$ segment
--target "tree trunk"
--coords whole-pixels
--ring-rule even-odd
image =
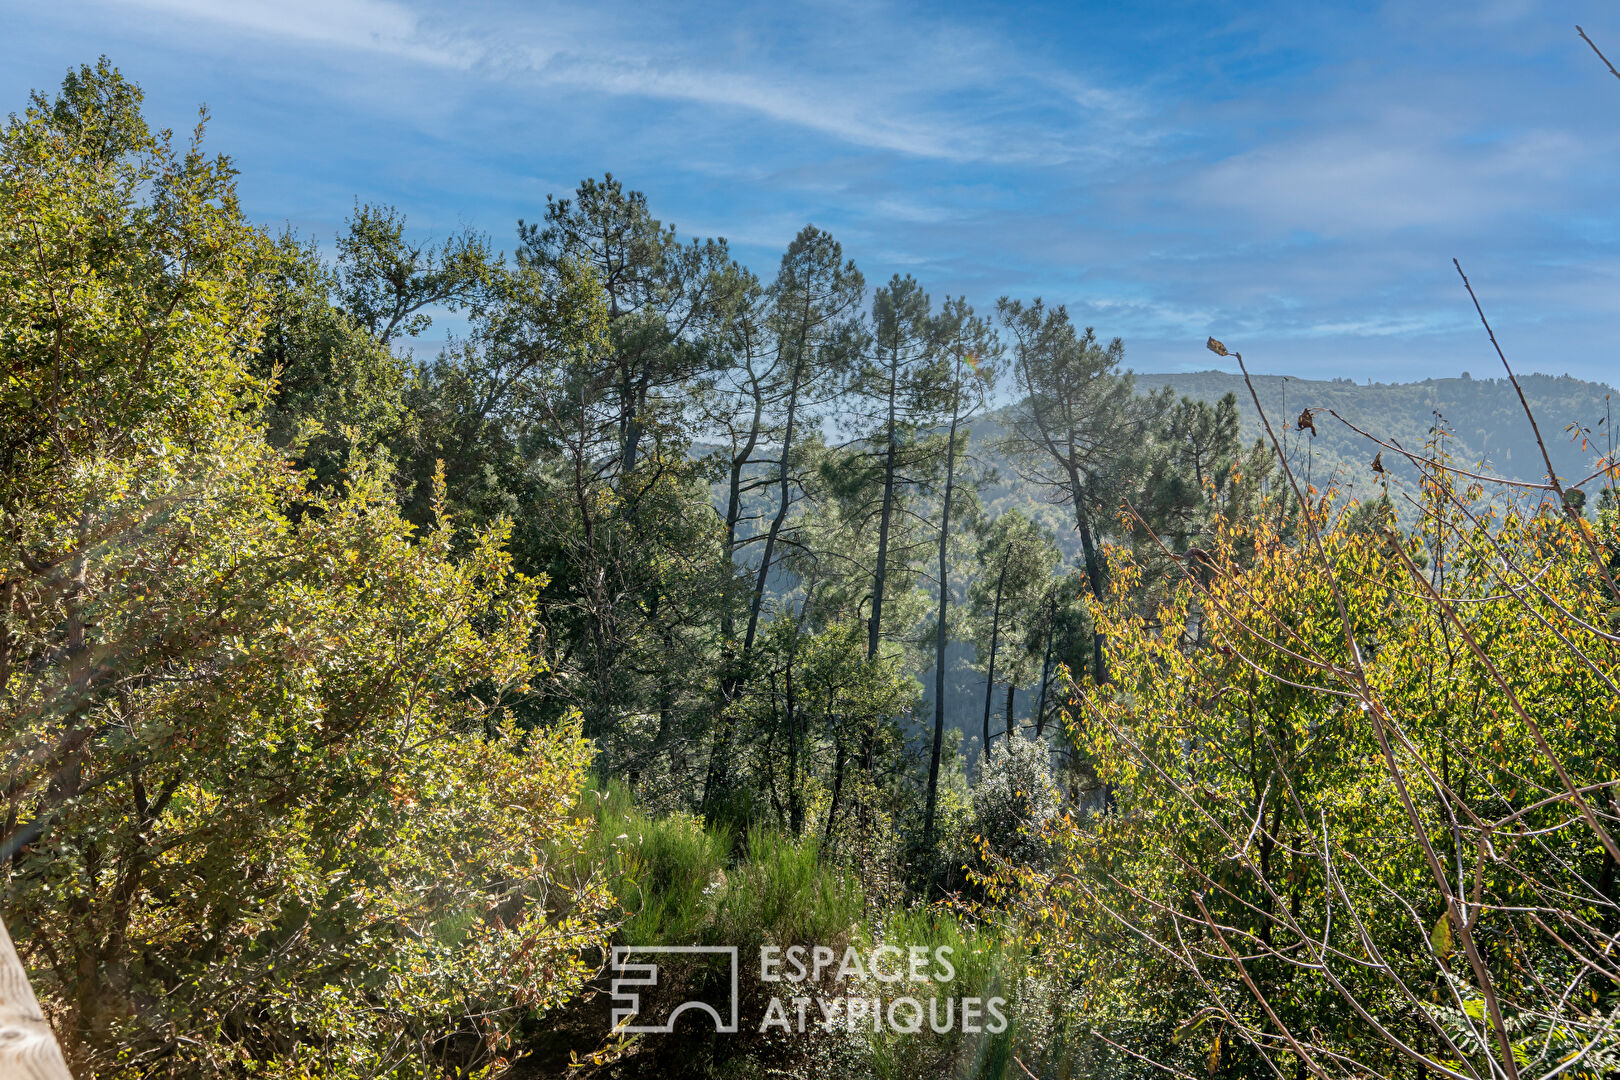
[[[958,358],[956,375],[957,389],[948,436],[945,482],[942,504],[938,552],[938,580],[939,594],[936,631],[936,661],[934,707],[934,727],[927,786],[924,832],[925,848],[932,844],[937,803],[939,771],[941,761],[945,708],[946,658],[948,641],[947,616],[949,593],[948,568],[948,544],[954,476],[955,446],[959,408],[960,362]]]
[[[825,849],[830,840],[838,809],[844,777],[846,758],[846,751],[841,738],[837,742],[833,788],[829,803],[828,814],[823,833],[823,848]]]
[[[766,540],[754,587],[744,640],[743,655],[750,655],[757,636],[758,623],[775,546],[789,509],[791,497],[790,493],[789,456],[791,452],[798,400],[797,378],[789,402],[779,472],[779,505],[767,532]]]
[[[1099,606],[1104,602],[1105,586],[1103,579],[1103,564],[1092,533],[1082,494],[1082,487],[1077,473],[1070,469],[1071,494],[1076,514],[1077,531],[1080,535],[1087,580],[1095,603]],[[1095,628],[1094,617],[1093,678],[1096,685],[1107,684],[1109,678],[1104,659],[1106,641],[1103,632]]]
[[[763,403],[756,389],[753,412],[748,435],[740,451],[731,458],[729,469],[729,486],[725,519],[725,549],[728,559],[734,560],[738,548],[737,533],[742,513],[743,470],[751,462],[760,437],[763,418]],[[729,601],[722,607],[722,636],[726,649],[734,648],[735,616]]]
[[[782,529],[790,504],[790,459],[799,394],[806,364],[803,354],[803,338],[807,336],[808,330],[801,337],[801,345],[793,371],[779,465],[779,505],[768,530],[760,564],[757,571],[739,663],[746,665],[752,654],[776,541]],[[729,767],[728,757],[731,738],[731,722],[728,709],[717,733],[701,805],[709,807],[716,792],[725,782]],[[722,695],[727,704],[735,699],[742,686],[741,675],[734,673],[727,678]]]
[[[1010,542],[998,578],[993,608],[992,629],[986,679],[987,679],[982,727],[982,751],[983,759],[980,766],[982,776],[983,763],[987,761],[991,743],[990,722],[995,681],[995,663],[998,644],[999,628],[999,616],[1006,573],[1011,553]]]
[[[1037,739],[1041,738],[1044,732],[1045,709],[1047,699],[1053,641],[1055,634],[1055,603],[1052,603],[1048,623],[1047,636],[1040,679],[1040,689],[1035,714],[1035,730]]]
[[[621,485],[627,482],[630,475],[636,467],[642,431],[640,420],[641,405],[645,398],[645,387],[635,384],[626,370],[620,386],[621,407],[622,411],[620,426],[621,438],[620,471]]]
[[[891,360],[887,404],[887,433],[883,491],[879,525],[878,546],[873,580],[872,605],[868,630],[868,660],[877,656],[880,638],[882,609],[884,599],[888,542],[894,495],[897,450],[896,441],[896,404],[898,361],[897,354]]]
[[[796,838],[802,834],[804,822],[804,809],[800,778],[800,749],[799,720],[797,712],[793,678],[794,646],[789,646],[785,679],[785,708],[788,743],[788,804],[791,835]]]
[[[739,654],[736,641],[736,619],[729,591],[721,610],[721,648],[720,697],[709,767],[701,805],[708,807],[713,787],[724,780],[726,760],[735,734],[735,720],[731,706],[739,691],[742,680],[740,669],[748,657],[747,648]],[[725,545],[728,561],[734,562],[738,546],[737,531],[741,519],[742,482],[743,470],[751,460],[760,436],[764,404],[756,393],[754,410],[748,437],[741,451],[731,458],[729,474],[729,489],[725,521]]]

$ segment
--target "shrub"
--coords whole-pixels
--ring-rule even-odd
[[[1050,765],[1050,752],[1044,740],[1025,737],[1014,730],[987,754],[980,780],[972,795],[972,824],[983,851],[997,859],[1028,865],[1042,864],[1050,848],[1042,832],[1058,814],[1060,796]]]
[[[266,443],[255,412],[264,388],[246,370],[262,321],[265,238],[240,218],[227,161],[174,150],[139,119],[139,92],[105,64],[73,74],[56,104],[41,99],[0,133],[0,406],[8,467],[0,472],[0,574],[6,607],[0,650],[0,718],[10,794],[4,907],[45,1009],[83,1075],[413,1076],[476,1071],[497,1063],[516,1024],[565,1000],[590,974],[580,955],[603,940],[606,897],[591,869],[575,874],[582,829],[569,816],[591,754],[576,715],[532,733],[516,729],[509,711],[543,669],[534,654],[538,581],[513,571],[504,521],[456,540],[447,520],[421,534],[400,516],[387,476],[357,460],[340,485],[316,493]]]
[[[781,945],[812,943],[831,944],[848,936],[863,914],[866,899],[852,873],[822,860],[815,840],[796,841],[768,828],[758,827],[748,832],[746,858],[730,872],[712,899],[714,915],[709,939],[750,949],[766,943]]]

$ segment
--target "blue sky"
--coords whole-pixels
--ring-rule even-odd
[[[146,89],[151,119],[184,131],[203,101],[213,113],[208,145],[236,159],[247,211],[329,241],[357,198],[397,204],[423,238],[471,224],[509,247],[517,218],[540,218],[547,196],[607,170],[647,193],[655,213],[687,235],[725,235],[741,260],[769,278],[785,243],[807,221],[833,231],[872,282],[912,272],[937,295],[962,293],[983,310],[1003,293],[1067,303],[1078,320],[1125,338],[1129,365],[1146,372],[1210,367],[1204,336],[1221,336],[1266,372],[1388,380],[1496,372],[1496,363],[1449,260],[1461,258],[1517,367],[1615,381],[1620,322],[1620,86],[1574,34],[1577,21],[1620,63],[1620,8],[1598,3],[1343,4],[1235,3],[953,5],[434,3],[401,0],[130,0],[120,3],[0,3],[7,62],[0,70],[0,109],[21,108],[30,88],[55,88],[67,67],[104,53]]]

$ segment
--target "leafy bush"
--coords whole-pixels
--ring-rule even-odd
[[[978,784],[972,792],[973,817],[972,826],[985,851],[993,857],[1019,864],[1039,864],[1045,860],[1050,848],[1042,833],[1058,813],[1060,797],[1051,768],[1049,747],[1042,739],[1026,737],[1014,730],[988,752]]]
[[[0,479],[0,575],[7,607],[0,642],[0,703],[12,819],[3,904],[45,1010],[83,1075],[409,1076],[475,1072],[497,1065],[516,1024],[565,1000],[591,973],[581,956],[604,938],[601,882],[573,858],[583,830],[569,815],[591,754],[575,715],[536,732],[518,731],[508,709],[543,670],[534,653],[539,584],[513,570],[504,521],[459,537],[443,518],[423,534],[401,518],[387,473],[355,460],[340,485],[317,492],[267,445],[256,413],[266,387],[247,371],[263,318],[266,239],[240,218],[227,162],[175,151],[139,119],[139,92],[105,64],[70,75],[61,97],[11,119],[0,138],[0,416],[8,464]]]
[[[1612,814],[1590,795],[1614,787],[1617,657],[1609,627],[1620,602],[1608,569],[1620,544],[1620,520],[1608,509],[1594,522],[1559,506],[1503,498],[1486,510],[1478,486],[1454,486],[1455,475],[1430,465],[1422,488],[1427,516],[1414,533],[1365,528],[1328,497],[1301,518],[1298,543],[1281,540],[1275,514],[1225,525],[1205,565],[1151,616],[1122,602],[1099,619],[1114,648],[1116,686],[1081,692],[1070,727],[1117,800],[1114,813],[1058,824],[1054,865],[1005,872],[991,894],[1043,936],[1046,961],[1075,985],[1089,1025],[1179,1071],[1343,1075],[1343,1061],[1380,1076],[1445,1061],[1459,1075],[1604,1075],[1616,1051],[1614,983],[1606,967],[1616,940]],[[1122,560],[1119,575],[1126,589],[1134,566]]]

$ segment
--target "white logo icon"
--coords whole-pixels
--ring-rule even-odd
[[[679,1016],[688,1010],[707,1012],[714,1020],[717,1033],[734,1033],[738,1031],[738,951],[736,946],[613,946],[611,961],[613,969],[624,977],[612,979],[610,990],[615,1006],[611,1013],[615,1031],[638,1034],[671,1033]],[[729,1021],[709,1003],[689,1000],[673,1009],[664,1024],[624,1024],[640,1012],[640,995],[631,988],[657,986],[659,969],[657,963],[628,963],[631,954],[703,954],[729,957]]]

